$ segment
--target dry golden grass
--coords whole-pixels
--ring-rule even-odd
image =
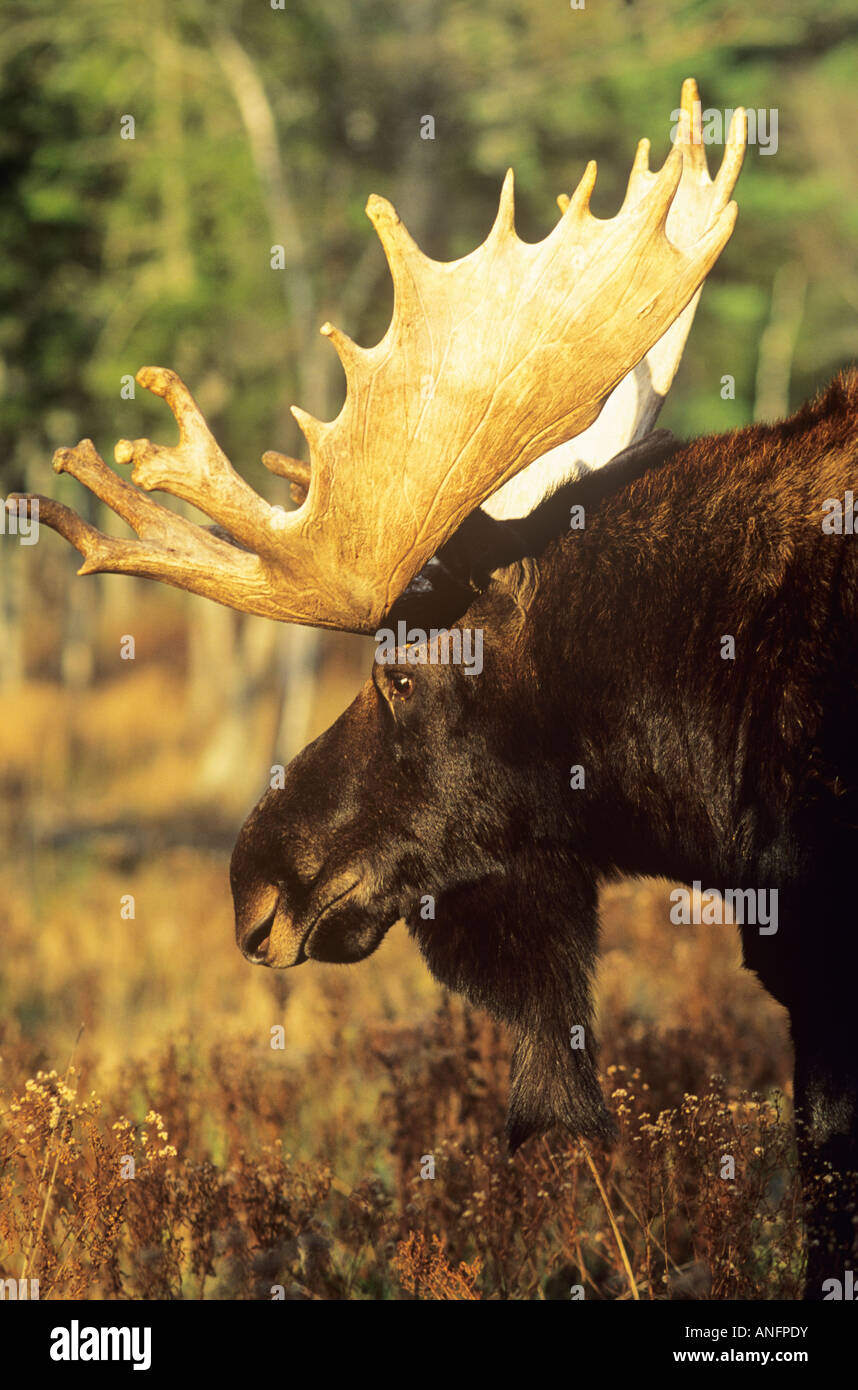
[[[0,865],[3,936],[0,1012],[0,1277],[39,1277],[41,1297],[568,1299],[577,1287],[588,1297],[795,1297],[799,1287],[801,1240],[789,1121],[790,1052],[784,1015],[741,968],[736,933],[728,927],[695,933],[666,925],[666,884],[622,884],[605,893],[599,1019],[605,1085],[623,1137],[613,1153],[589,1153],[560,1134],[532,1141],[511,1161],[501,1143],[510,1051],[506,1033],[436,987],[400,926],[372,959],[354,968],[316,966],[278,975],[246,965],[234,947],[226,852],[170,843],[142,854],[129,853],[127,833],[50,845],[39,838],[44,829],[119,814],[130,826],[202,814],[194,788],[202,740],[189,737],[181,663],[153,660],[73,697],[48,680],[0,699],[0,775],[9,852]],[[722,1156],[735,1158],[735,1181],[721,1178]],[[134,920],[121,917],[121,899],[134,896]],[[327,690],[325,716],[347,693]],[[282,1026],[282,1049],[270,1046],[275,1027]]]

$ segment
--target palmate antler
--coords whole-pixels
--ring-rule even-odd
[[[665,231],[688,154],[677,144],[658,174],[649,172],[639,150],[623,206],[611,221],[596,220],[588,210],[597,167],[591,162],[555,229],[539,244],[524,244],[515,235],[512,171],[505,178],[496,222],[483,246],[452,264],[429,260],[414,244],[389,202],[373,195],[366,206],[383,246],[394,284],[394,315],[379,345],[365,350],[327,323],[323,328],[340,356],[347,378],[347,399],[337,419],[325,424],[292,407],[311,449],[309,485],[302,507],[290,513],[269,505],[240,478],[216,444],[186,386],[168,369],[143,368],[136,380],[168,403],[180,428],[178,447],[121,440],[114,451],[118,464],[133,463],[133,487],[105,464],[89,440],[55,454],[54,469],[77,477],[135,530],[138,540],[108,538],[60,503],[40,497],[40,520],[66,537],[84,556],[80,573],[119,572],[159,579],[246,612],[288,621],[372,633],[408,582],[476,506],[527,464],[591,425],[609,393],[658,341],[689,303],[733,231],[736,204],[722,206],[675,245]],[[139,491],[162,490],[198,506],[227,537],[185,520]],[[272,453],[263,459],[272,470],[307,485],[306,466]]]
[[[652,430],[677,371],[702,291],[702,285],[665,333],[611,393],[594,424],[579,435],[547,452],[486,500],[484,510],[497,519],[522,517],[532,512],[543,498],[584,466],[591,469],[601,467],[621,451],[641,441]],[[727,205],[743,164],[746,141],[746,122],[744,109],[734,111],[722,164],[714,181],[709,176],[701,128],[701,104],[696,80],[687,79],[683,82],[676,142],[683,155],[682,177],[668,214],[666,229],[669,239],[679,247],[692,246]],[[625,200],[642,198],[656,176],[648,169],[649,140],[639,142]],[[562,212],[567,208],[570,198],[561,194],[557,201]]]

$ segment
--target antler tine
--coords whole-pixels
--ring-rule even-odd
[[[310,468],[307,463],[275,451],[266,451],[262,456],[262,462],[269,471],[289,481],[292,500],[299,504],[303,503],[309,490]]]
[[[170,521],[174,514],[143,494],[105,464],[91,440],[83,439],[74,449],[60,448],[53,455],[53,469],[57,474],[67,473],[83,484],[141,536],[160,541],[166,536]]]
[[[310,447],[310,468],[273,451],[262,461],[305,496],[298,512],[270,506],[241,479],[218,447],[189,391],[172,371],[144,367],[139,384],[165,399],[179,426],[179,445],[165,447],[144,439],[117,443],[116,462],[133,464],[132,481],[145,490],[160,489],[195,505],[226,531],[233,544],[156,505],[108,469],[89,442],[58,454],[57,467],[78,477],[138,531],[137,541],[116,541],[70,519],[65,509],[48,508],[44,518],[83,551],[85,572],[102,569],[154,576],[240,609],[293,622],[373,632],[399,593],[473,509],[522,467],[593,423],[607,395],[660,339],[693,297],[732,231],[736,208],[725,201],[732,183],[726,174],[705,217],[675,217],[693,161],[677,148],[654,175],[640,147],[626,199],[616,218],[602,222],[588,212],[596,168],[591,163],[559,223],[543,242],[525,245],[515,234],[512,172],[506,176],[493,229],[481,247],[454,263],[433,262],[417,247],[389,202],[373,195],[366,209],[383,244],[394,285],[394,312],[386,335],[374,348],[362,348],[329,323],[322,326],[343,363],[348,389],[338,418],[326,424],[292,407]]]
[[[6,512],[16,511],[21,503],[25,504],[26,515],[30,518],[37,518],[39,523],[47,525],[65,538],[78,550],[85,560],[88,555],[94,555],[100,542],[110,542],[109,538],[85,521],[69,507],[43,495],[11,493],[6,499],[4,505]],[[84,565],[78,573],[88,572]]]
[[[279,544],[279,515],[235,471],[216,443],[192,395],[176,373],[163,368],[143,367],[135,377],[140,385],[166,401],[179,427],[180,443],[173,447],[154,445],[147,439],[119,440],[113,453],[117,463],[132,465],[133,481],[147,491],[155,489],[165,491],[194,505],[223,527],[240,542],[264,554]]]
[[[90,440],[83,440],[75,449],[59,449],[53,458],[55,472],[67,472],[83,483],[136,531],[139,540],[111,537],[97,529],[64,504],[41,495],[10,494],[5,503],[7,510],[27,502],[28,513],[69,541],[83,557],[78,575],[106,572],[150,577],[265,616],[279,616],[266,594],[266,576],[258,557],[161,506],[114,473],[99,455]],[[241,593],[244,603],[232,602]]]
[[[732,117],[724,157],[715,180],[716,195],[714,206],[724,206],[729,198],[741,171],[746,148],[747,136],[747,117],[744,108],[735,109]]]

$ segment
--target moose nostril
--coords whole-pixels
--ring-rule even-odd
[[[252,928],[245,938],[242,944],[242,950],[245,957],[255,963],[264,963],[270,941],[270,934],[276,910],[276,908],[267,915],[265,919]]]

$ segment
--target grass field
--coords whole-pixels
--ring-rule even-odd
[[[0,1277],[38,1277],[43,1298],[537,1299],[658,1297],[794,1298],[800,1290],[801,1238],[790,1129],[790,1050],[785,1015],[742,969],[735,929],[670,927],[665,883],[624,883],[605,891],[598,997],[603,1081],[623,1137],[612,1153],[586,1149],[558,1133],[531,1141],[511,1160],[502,1143],[510,1041],[504,1030],[435,986],[400,924],[370,960],[354,967],[307,965],[283,974],[251,967],[235,949],[227,872],[230,840],[242,813],[213,808],[197,787],[201,748],[168,624],[152,658],[75,694],[46,677],[0,696],[2,812],[0,1020]],[[349,674],[328,682],[317,713],[320,727],[346,704],[355,679]]]

